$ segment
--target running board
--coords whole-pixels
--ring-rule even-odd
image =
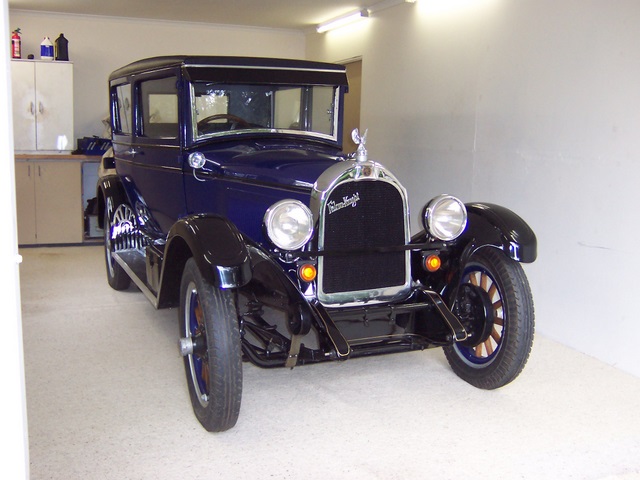
[[[153,305],[156,308],[158,308],[158,298],[155,292],[152,291],[145,280],[146,276],[146,264],[145,257],[138,250],[124,250],[112,253],[112,257],[123,269],[135,284]]]

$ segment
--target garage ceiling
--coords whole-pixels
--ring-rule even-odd
[[[9,9],[74,14],[139,18],[188,22],[198,22],[258,27],[306,30],[322,22],[359,9],[401,3],[402,0],[234,0],[145,0],[141,1],[131,0],[9,0]]]

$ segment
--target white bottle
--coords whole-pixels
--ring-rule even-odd
[[[42,60],[53,60],[54,56],[54,48],[52,43],[49,37],[45,37],[41,44],[40,55]]]

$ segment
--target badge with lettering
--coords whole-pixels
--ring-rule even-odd
[[[342,209],[350,206],[354,208],[357,206],[357,202],[360,200],[359,193],[355,192],[352,196],[344,196],[340,202],[332,201],[328,202],[327,205],[328,213],[331,214]]]

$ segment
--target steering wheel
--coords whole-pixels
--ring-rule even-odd
[[[197,125],[199,129],[208,123],[218,120],[223,119],[227,120],[227,124],[228,123],[232,124],[230,130],[233,130],[240,126],[243,128],[249,128],[250,126],[248,122],[240,117],[230,114],[226,114],[223,113],[211,115],[202,119],[197,122]]]

